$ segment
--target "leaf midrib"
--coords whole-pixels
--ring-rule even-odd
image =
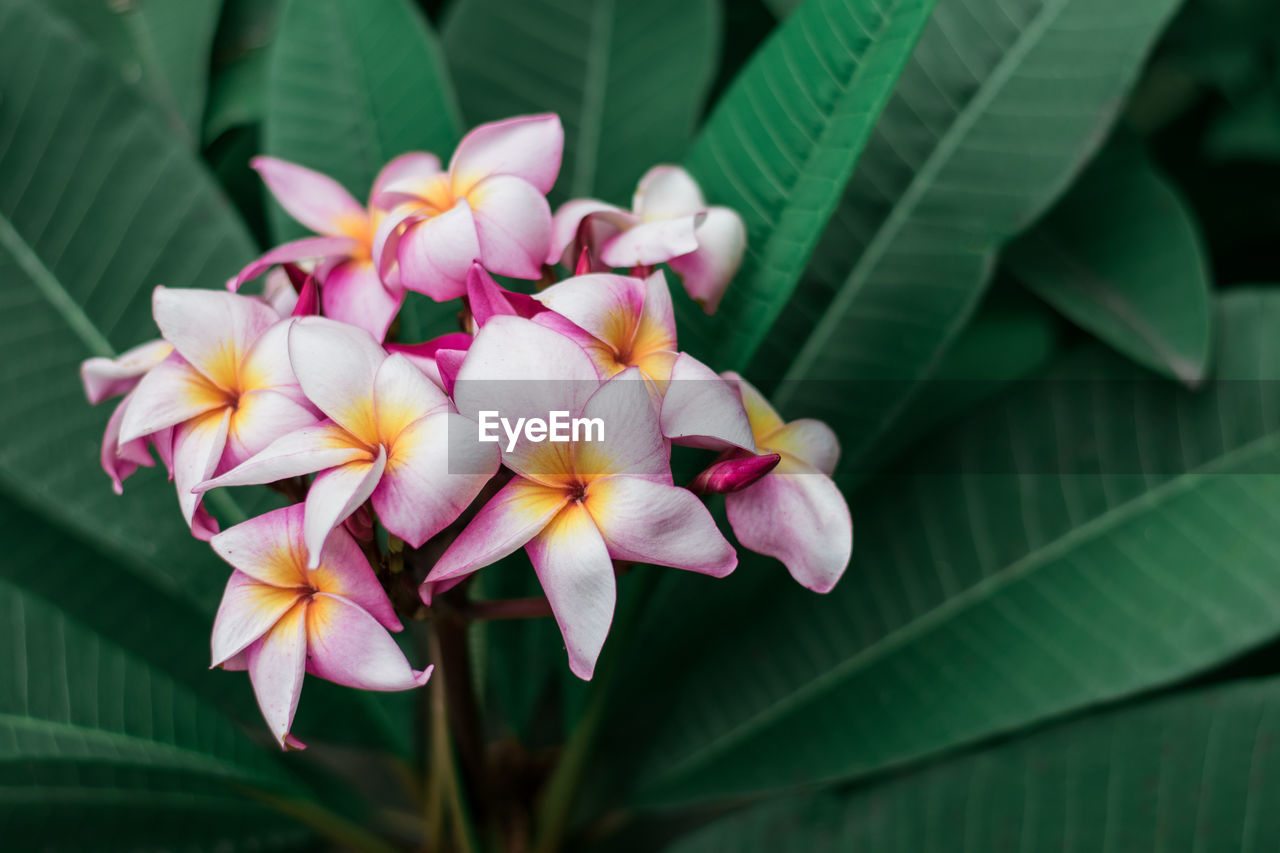
[[[111,748],[114,754],[103,755],[102,759],[110,763],[148,767],[168,767],[178,769],[198,769],[216,776],[246,780],[256,780],[262,778],[248,767],[220,759],[203,752],[138,736],[80,725],[9,713],[0,713],[0,728],[23,730],[56,738],[72,738],[87,746],[101,746]],[[28,763],[41,755],[27,751],[10,755],[0,754],[0,763]],[[55,753],[50,758],[60,758]],[[138,760],[146,757],[153,760]]]
[[[114,357],[116,352],[109,341],[87,316],[55,274],[46,266],[34,249],[17,230],[7,214],[0,214],[0,243],[10,254],[18,265],[30,278],[45,299],[63,319],[91,354],[104,357]]]
[[[662,780],[673,778],[729,749],[813,698],[948,620],[954,615],[991,598],[1005,587],[1080,546],[1100,538],[1111,530],[1188,492],[1207,478],[1224,475],[1221,469],[1280,448],[1280,429],[1240,446],[1193,470],[1184,473],[1071,529],[1040,548],[1012,562],[1002,571],[986,578],[927,612],[898,628],[769,706],[671,764],[646,787],[653,788]]]
[[[40,258],[35,251],[16,229],[7,215],[0,214],[0,243],[34,284],[44,298],[64,320],[91,355],[109,358],[114,357],[117,351],[76,302],[65,286]],[[248,515],[231,496],[224,492],[214,492],[206,496],[205,502],[214,506],[234,524],[247,520]]]
[[[176,94],[166,77],[165,71],[157,53],[151,23],[146,17],[145,9],[139,6],[122,13],[125,28],[137,49],[147,87],[151,92],[160,111],[172,118],[173,131],[180,134],[187,145],[193,145],[195,141],[194,132],[186,123],[186,116],[180,108]]]
[[[358,79],[359,83],[355,88],[359,94],[364,114],[370,118],[367,124],[372,148],[370,153],[376,162],[369,164],[371,172],[376,173],[381,165],[380,161],[391,157],[386,150],[387,146],[382,133],[382,124],[379,120],[374,105],[368,71],[352,42],[350,27],[356,26],[355,22],[349,21],[346,3],[332,2],[329,7],[337,23],[335,29],[340,35],[339,41],[353,78]],[[365,198],[361,194],[356,199]]]
[[[787,200],[775,221],[769,224],[773,231],[759,251],[748,245],[747,254],[758,269],[757,278],[780,276],[791,278],[791,285],[784,294],[789,298],[800,278],[800,273],[791,271],[774,256],[779,250],[775,236],[787,230],[781,227],[795,215],[795,208],[791,205],[796,189],[811,173],[810,166],[826,148],[825,144],[836,132],[836,117],[844,114],[849,103],[861,97],[862,93],[857,84],[865,75],[870,63],[865,59],[883,45],[885,34],[893,29],[897,21],[896,15],[914,0],[891,0],[890,6],[880,11],[875,31],[866,30],[870,45],[854,65],[848,82],[830,103],[823,126],[807,151],[801,153],[795,176],[786,186]],[[786,299],[774,297],[767,310],[772,315],[768,325],[760,324],[753,329],[747,342],[748,352],[753,355],[784,307]],[[873,120],[862,134],[862,147],[857,156],[863,152],[874,128]],[[881,110],[893,95],[891,90],[885,97]],[[797,29],[811,39],[807,31],[797,24]],[[937,0],[922,0],[932,8]],[[831,210],[839,209],[838,196]],[[769,288],[766,292],[779,293],[777,288]]]
[[[775,395],[776,406],[785,407],[790,400],[797,380],[803,377],[819,359],[829,339],[838,333],[853,302],[862,291],[871,273],[885,255],[920,201],[933,186],[933,181],[946,165],[993,101],[1015,74],[1021,63],[1065,9],[1069,0],[1049,0],[1021,32],[973,97],[965,106],[911,181],[846,278],[826,311],[785,372]],[[884,430],[909,398],[909,394],[882,417],[873,437],[864,442],[864,450]],[[966,318],[958,315],[948,326],[945,340],[952,338]],[[939,347],[921,375],[927,375],[946,347]]]
[[[14,224],[8,212],[0,212],[0,246],[7,250],[16,263],[27,275],[47,302],[62,318],[91,355],[110,358],[118,353],[109,340],[87,315],[55,273],[46,265],[34,248],[22,235]],[[234,524],[247,520],[248,515],[230,495],[223,492],[206,494],[205,503],[214,506]],[[79,33],[61,22],[55,22],[61,33],[79,44],[87,56],[102,59],[101,53]],[[109,63],[104,63],[112,73],[116,73]],[[48,517],[42,508],[37,508],[41,515]]]
[[[582,94],[582,108],[577,137],[574,174],[571,195],[576,198],[593,195],[603,122],[613,25],[617,12],[616,0],[594,0],[589,20],[584,84]]]

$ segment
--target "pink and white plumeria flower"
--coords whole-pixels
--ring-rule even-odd
[[[307,569],[308,550],[303,541],[303,506],[292,505],[243,522],[209,540],[216,553],[234,567],[215,620],[211,641],[212,665],[232,670],[247,669],[263,716],[282,748],[305,748],[290,732],[306,672],[342,685],[375,691],[397,691],[422,686],[433,669],[414,670],[388,632],[403,630],[387,597],[356,542],[342,529],[334,531],[327,540],[314,568]]]
[[[590,274],[569,278],[531,297],[550,311],[535,316],[535,322],[553,328],[578,343],[591,358],[603,380],[634,367],[651,383],[660,412],[660,423],[663,435],[681,444],[719,449],[729,446],[755,451],[752,434],[738,394],[710,369],[686,353],[678,352],[674,309],[664,274],[658,270],[645,279],[609,274]]]
[[[307,168],[271,157],[259,156],[251,162],[280,204],[299,222],[321,235],[288,242],[271,250],[245,268],[228,285],[233,290],[273,266],[289,262],[316,261],[315,273],[320,285],[322,312],[327,316],[361,327],[382,341],[405,297],[404,290],[394,276],[382,277],[374,261],[374,237],[388,210],[371,201],[366,208],[332,178]],[[440,159],[426,152],[412,152],[393,159],[376,177],[370,199],[376,199],[385,187],[398,181],[420,179],[440,172]]]
[[[217,528],[191,489],[203,480],[252,456],[281,436],[318,420],[315,410],[302,394],[290,365],[286,347],[288,326],[265,301],[228,292],[157,287],[153,295],[153,314],[164,338],[175,351],[146,373],[131,395],[120,425],[121,446],[172,428],[172,472],[184,518],[198,537],[207,539]]]
[[[563,151],[563,128],[557,115],[541,113],[477,126],[461,140],[446,171],[430,175],[418,173],[386,182],[376,201],[397,211],[383,222],[376,239],[379,267],[387,274],[397,263],[401,285],[440,301],[459,297],[465,293],[468,271],[475,260],[494,273],[532,280],[541,275],[551,236],[551,214],[545,196],[557,179]]]
[[[199,493],[215,487],[269,483],[319,471],[305,499],[305,542],[311,553],[310,566],[316,565],[328,533],[370,499],[380,520],[389,531],[416,548],[456,519],[498,469],[498,449],[476,441],[476,425],[455,412],[447,396],[402,354],[389,355],[367,331],[324,318],[312,317],[293,321],[287,348],[302,391],[329,419],[283,436],[238,467],[197,486]]]
[[[841,577],[851,558],[853,531],[848,504],[830,476],[838,462],[839,446],[834,432],[825,423],[810,418],[785,423],[760,392],[735,373],[725,373],[725,377],[740,391],[760,453],[780,456],[774,468],[768,459],[747,461],[739,466],[745,474],[759,479],[725,497],[728,519],[739,541],[747,549],[779,559],[798,583],[811,590],[823,593],[830,591]],[[767,467],[767,473],[758,477],[760,468]]]
[[[630,211],[593,199],[574,200],[563,204],[554,216],[548,263],[560,262],[573,270],[585,248],[594,270],[646,267],[666,262],[681,278],[689,295],[709,313],[714,313],[728,285],[740,267],[746,246],[746,231],[740,215],[726,207],[707,205],[698,185],[686,171],[674,165],[656,165],[639,180]]]
[[[546,443],[524,440],[502,457],[516,475],[478,514],[449,547],[427,577],[427,584],[460,578],[525,546],[565,639],[572,672],[589,680],[611,624],[616,595],[613,559],[646,562],[724,577],[736,566],[736,554],[718,530],[709,512],[692,493],[672,485],[668,447],[659,430],[657,415],[639,371],[632,367],[600,385],[592,359],[570,339],[522,317],[496,316],[479,331],[459,373],[454,395],[460,411],[475,418],[481,410],[497,410],[505,417],[560,410],[602,421],[605,440]]]
[[[114,358],[98,357],[91,358],[82,363],[80,373],[83,386],[89,402],[94,405],[114,396],[126,395],[117,405],[109,419],[104,434],[99,462],[110,478],[116,494],[123,494],[123,481],[139,468],[154,466],[146,437],[123,443],[119,441],[121,425],[134,388],[147,372],[169,356],[173,349],[171,344],[161,339],[141,344]],[[167,454],[171,437],[167,434],[157,438],[157,443],[166,446],[162,453]]]

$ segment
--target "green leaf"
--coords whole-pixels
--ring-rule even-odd
[[[799,6],[802,0],[763,0],[764,4],[772,11],[777,18],[782,19],[789,15],[795,8]]]
[[[112,847],[152,845],[151,820],[172,827],[184,815],[195,817],[184,840],[210,849],[225,838],[242,844],[269,830],[295,843],[298,833],[287,819],[262,820],[264,810],[246,797],[245,788],[295,797],[303,793],[272,756],[251,740],[228,718],[158,669],[5,579],[0,579],[0,639],[10,652],[0,663],[0,824],[6,825],[6,842],[19,848],[43,848],[46,843],[64,847],[102,834]],[[209,811],[223,812],[224,821],[207,820]],[[76,820],[65,819],[73,808]]]
[[[284,7],[284,0],[224,0],[223,9],[213,46],[213,65],[209,96],[203,123],[203,141],[207,145],[213,142],[224,132],[234,127],[261,123],[265,114],[265,89],[269,46],[274,38]]]
[[[1260,88],[1214,121],[1205,137],[1205,150],[1211,159],[1223,161],[1236,160],[1255,160],[1273,163],[1280,160],[1280,85],[1270,85]]]
[[[1138,0],[1118,6],[1111,0],[940,0],[935,12],[816,251],[812,270],[771,332],[754,364],[759,374],[783,377],[774,399],[791,414],[826,418],[836,426],[848,457],[859,460],[892,430],[898,417],[970,317],[990,278],[997,248],[1043,213],[1102,139],[1157,34],[1177,4],[1177,0]],[[881,382],[850,412],[824,382],[796,382],[800,379]]]
[[[459,137],[460,125],[456,104],[436,39],[423,18],[408,0],[388,0],[373,4],[356,0],[289,0],[280,23],[267,70],[265,152],[325,173],[346,187],[357,199],[366,200],[376,174],[390,159],[408,151],[425,150],[446,158]],[[271,206],[275,238],[280,242],[308,232],[273,202]]]
[[[0,570],[0,580],[22,590],[25,596],[42,599],[70,619],[110,641],[122,651],[166,672],[175,682],[241,721],[260,725],[260,714],[244,676],[209,670],[209,638],[213,619],[186,601],[138,578],[116,561],[97,552],[30,512],[0,497],[0,552],[7,556]]]
[[[226,785],[182,774],[153,771],[141,768],[44,762],[26,764],[19,774],[0,767],[0,815],[10,849],[38,850],[50,853],[79,853],[87,849],[109,853],[228,853],[317,849],[314,834],[244,796],[229,792]]]
[[[1036,226],[1008,246],[1001,259],[1022,283],[1078,325],[1144,366],[1192,385],[1202,381],[1208,368],[1212,314],[1208,260],[1194,216],[1171,185],[1155,168],[1135,141],[1124,138],[1109,145],[1070,191]]]
[[[731,850],[743,853],[866,851],[907,851],[931,853],[959,850],[1051,850],[1078,853],[1101,851],[1268,851],[1280,847],[1280,819],[1270,805],[1280,794],[1280,754],[1272,746],[1280,734],[1280,682],[1274,679],[1176,695],[1132,708],[1104,713],[933,766],[870,788],[776,801],[727,817],[668,848],[671,853],[696,853]]]
[[[1280,292],[1236,290],[1220,302],[1218,378],[1197,394],[1157,378],[1100,346],[1087,346],[1065,358],[1050,375],[975,413],[861,490],[852,507],[859,533],[853,563],[840,585],[825,598],[801,590],[773,561],[744,559],[734,576],[712,588],[700,579],[670,578],[635,644],[632,678],[637,685],[664,684],[656,699],[635,688],[616,699],[609,743],[600,747],[617,769],[599,787],[637,779],[642,803],[680,803],[853,778],[1185,677],[1276,635],[1280,610],[1280,476]]]
[[[1272,73],[1277,30],[1280,26],[1280,8],[1268,0],[1195,0],[1187,3],[1171,24],[1162,42],[1162,64],[1173,69],[1184,78],[1219,91],[1233,101],[1246,96]]]
[[[490,708],[500,733],[513,735],[526,745],[538,745],[539,739],[534,725],[536,713],[552,692],[561,670],[567,670],[564,642],[553,619],[522,619],[518,620],[495,620],[481,624],[486,636],[486,687],[491,697]],[[541,586],[524,553],[518,552],[499,563],[482,578],[484,597],[491,599],[516,598],[543,595]]]
[[[945,354],[931,381],[912,401],[891,437],[882,447],[881,458],[888,460],[939,425],[950,423],[982,402],[997,395],[1011,384],[1028,378],[1047,365],[1057,349],[1060,323],[1047,307],[1015,287],[993,289],[978,312]],[[849,490],[854,483],[847,477],[843,485]],[[863,466],[862,471],[871,471],[871,466]]]
[[[115,496],[97,458],[110,404],[94,409],[86,403],[77,373],[82,358],[107,355],[158,335],[149,306],[154,285],[218,287],[256,252],[242,225],[195,160],[74,30],[25,0],[0,1],[0,258],[4,295],[0,299],[0,393],[8,403],[0,411],[0,494],[35,516],[27,531],[34,541],[9,548],[3,576],[76,586],[71,571],[102,574],[83,581],[84,591],[70,593],[84,618],[113,619],[111,631],[130,629],[128,608],[109,598],[116,584],[137,602],[170,603],[194,620],[171,661],[199,673],[207,668],[207,632],[230,571],[206,544],[194,539],[181,518],[172,484],[158,471],[141,471],[127,482],[124,496]],[[324,726],[334,737],[349,732],[362,740],[401,747],[408,730],[386,723],[381,695],[343,692],[335,706],[362,720],[359,726]],[[272,497],[265,489],[240,498],[253,510]],[[116,609],[93,615],[95,603],[86,590],[114,602]],[[120,641],[135,654],[155,636]],[[328,686],[316,686],[316,705],[327,705]],[[210,500],[243,514],[225,494]]]
[[[93,409],[85,402],[78,378],[79,361],[91,355],[108,355],[158,335],[149,311],[154,285],[218,287],[256,252],[242,225],[196,161],[76,32],[27,1],[0,1],[0,267],[5,286],[0,303],[0,339],[5,367],[0,373],[0,393],[7,402],[0,414],[5,441],[0,444],[0,489],[163,589],[210,613],[220,596],[226,571],[207,546],[194,540],[181,519],[172,485],[156,472],[142,472],[129,481],[124,498],[114,496],[97,460],[108,408]]]
[[[714,317],[707,317],[688,300],[679,300],[682,346],[722,369],[742,369],[785,306],[894,86],[932,9],[935,0],[808,0],[779,27],[735,80],[703,128],[686,162],[711,202],[732,207],[743,216],[749,237],[745,261]]]
[[[85,38],[92,42],[110,58],[127,80],[136,83],[166,118],[170,128],[193,146],[200,141],[201,118],[204,113],[211,47],[223,0],[124,0],[49,0],[48,6],[63,16]]]
[[[719,51],[719,8],[715,0],[523,0],[458,0],[451,8],[443,28],[443,40],[467,121],[474,124],[548,110],[561,116],[566,134],[564,159],[554,198],[595,196],[627,204],[637,181],[652,164],[679,159],[685,152],[716,70]]]
[[[372,4],[358,0],[288,0],[268,64],[264,144],[268,154],[318,170],[341,182],[357,199],[366,200],[378,171],[393,157],[414,150],[431,151],[446,160],[460,136],[461,124],[453,91],[436,37],[410,0],[388,0]],[[438,304],[411,293],[400,315],[399,340],[417,341],[457,329],[455,307]],[[268,203],[269,219],[277,242],[307,234],[272,198]]]

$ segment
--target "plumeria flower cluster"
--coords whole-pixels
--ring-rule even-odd
[[[265,719],[282,748],[303,746],[290,732],[305,673],[366,690],[402,690],[426,683],[431,668],[414,669],[389,633],[401,630],[400,616],[430,616],[432,602],[479,570],[524,549],[563,635],[572,672],[591,679],[613,618],[618,570],[642,562],[723,577],[735,568],[738,556],[702,499],[723,494],[729,524],[740,546],[779,559],[798,582],[821,593],[833,588],[851,557],[852,529],[848,508],[831,478],[839,450],[832,430],[816,420],[783,421],[758,391],[737,374],[718,373],[680,349],[665,265],[704,308],[713,312],[742,260],[746,234],[735,212],[707,205],[694,179],[676,166],[657,166],[642,178],[630,211],[589,199],[567,201],[554,215],[545,197],[559,172],[564,133],[556,115],[535,115],[479,126],[463,139],[446,167],[433,153],[409,152],[385,166],[362,205],[334,180],[298,165],[260,156],[253,164],[285,209],[317,234],[270,249],[220,290],[155,288],[152,311],[162,337],[113,359],[89,359],[81,371],[90,402],[122,396],[106,427],[101,461],[117,492],[138,466],[165,465],[187,525],[233,567],[212,633],[212,665],[248,672]],[[461,300],[462,330],[420,344],[387,339],[409,291],[440,301]],[[270,484],[293,503],[222,531],[202,502],[210,489]],[[673,444],[709,450],[708,467],[689,484],[676,484],[670,463]],[[266,275],[260,296],[239,292],[247,283]],[[537,282],[526,288],[503,286],[494,276]],[[557,282],[557,263],[573,272]]]

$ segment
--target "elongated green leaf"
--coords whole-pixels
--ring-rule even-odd
[[[0,768],[0,813],[9,849],[38,850],[54,853],[80,853],[86,850],[125,853],[228,853],[316,849],[314,834],[242,796],[229,791],[225,784],[190,776],[140,768],[47,762],[25,763],[20,773]]]
[[[511,734],[528,746],[537,740],[534,725],[536,713],[553,693],[561,671],[566,670],[564,644],[556,624],[548,619],[496,620],[482,625],[486,635],[486,685],[490,695],[489,711],[499,722],[499,730],[504,734]],[[542,589],[524,553],[519,552],[496,566],[495,570],[482,579],[485,598],[514,598],[542,595]]]
[[[0,498],[0,552],[6,556],[0,571],[0,580],[22,590],[24,596],[42,599],[68,618],[110,641],[126,653],[164,671],[177,683],[246,723],[256,723],[261,718],[245,677],[209,670],[209,637],[213,620],[184,599],[161,590],[132,574],[113,560],[89,548],[31,512]]]
[[[1009,244],[1001,259],[1025,285],[1079,325],[1146,367],[1193,385],[1203,379],[1208,367],[1212,314],[1208,262],[1194,217],[1177,193],[1148,160],[1136,142],[1125,138],[1111,143],[1065,197],[1031,231]]]
[[[1215,121],[1206,136],[1205,149],[1213,160],[1252,160],[1270,162],[1280,161],[1280,79],[1276,84],[1259,89]]]
[[[780,19],[784,18],[788,15],[800,4],[801,0],[763,0],[766,6]]]
[[[108,0],[49,0],[48,6],[60,13],[84,37],[90,40],[119,67],[125,78],[136,83],[166,118],[171,129],[193,146],[200,141],[200,127],[205,104],[211,48],[223,0],[133,0],[127,3]]]
[[[818,383],[783,382],[776,401],[790,412],[831,419],[840,433],[847,457],[861,458],[888,433],[907,402],[969,318],[990,277],[997,248],[1043,213],[1102,139],[1153,40],[1177,4],[1177,0],[1137,0],[1119,5],[1107,0],[941,0],[817,249],[812,270],[771,332],[755,364],[758,375],[798,379],[887,380],[849,411]]]
[[[435,37],[409,0],[369,3],[358,0],[289,0],[279,27],[268,66],[265,152],[328,174],[346,187],[358,199],[366,199],[378,170],[393,157],[412,150],[428,150],[446,159],[461,133],[457,107]],[[274,203],[272,223],[277,241],[297,237],[307,232]]]
[[[267,153],[331,175],[359,199],[366,200],[378,171],[391,159],[407,151],[428,150],[446,160],[461,134],[461,121],[449,77],[436,37],[409,0],[387,0],[373,4],[356,0],[288,0],[268,62],[264,144]],[[411,294],[400,316],[399,339],[416,341],[457,329],[456,310]],[[308,233],[273,200],[268,201],[268,214],[277,242]]]
[[[116,498],[98,464],[98,447],[109,410],[86,405],[77,375],[79,362],[88,356],[108,354],[157,336],[148,303],[154,285],[218,287],[256,252],[239,221],[191,155],[132,94],[109,66],[70,28],[24,0],[0,1],[0,278],[0,339],[5,367],[0,372],[0,421],[5,439],[0,445],[0,487],[57,524],[68,528],[156,584],[210,612],[225,582],[225,570],[206,546],[193,540],[181,519],[171,483],[149,471],[130,479],[124,498]]]
[[[224,132],[236,126],[261,123],[265,114],[265,87],[270,45],[274,38],[286,0],[225,0],[213,46],[213,63],[208,101],[204,117],[202,136],[205,145],[211,143]]]
[[[932,381],[912,401],[891,438],[884,444],[884,458],[891,458],[940,424],[948,423],[1014,383],[1026,379],[1048,365],[1057,348],[1060,324],[1050,310],[1011,284],[989,294],[982,307],[958,337],[938,366]],[[847,477],[842,483],[847,490],[856,487],[857,477]]]
[[[622,785],[635,774],[644,802],[685,802],[850,778],[1187,676],[1280,632],[1280,524],[1280,344],[1280,296],[1274,291],[1236,291],[1220,304],[1218,379],[1197,395],[1157,378],[1097,345],[1064,359],[1051,375],[960,422],[937,441],[915,448],[901,466],[866,486],[852,508],[858,532],[853,564],[839,586],[825,598],[801,590],[772,561],[744,560],[734,576],[711,589],[703,579],[669,578],[647,628],[635,639],[634,684],[663,683],[655,699],[638,688],[618,698],[609,749]],[[633,770],[622,759],[629,753],[639,761]]]
[[[1095,853],[1099,851],[1211,851],[1259,853],[1280,848],[1280,816],[1270,805],[1280,794],[1280,754],[1272,746],[1280,734],[1280,683],[1273,679],[1178,695],[1132,708],[1105,713],[941,764],[865,790],[778,801],[729,817],[668,848],[673,853],[734,850],[738,853],[832,853],[851,850],[941,853],[961,849]]]
[[[679,301],[683,347],[710,360],[718,369],[743,368],[787,302],[893,88],[929,16],[935,0],[808,0],[779,27],[737,78],[706,123],[686,161],[711,202],[731,206],[743,216],[748,230],[748,250],[743,266],[714,317],[706,317],[687,300]]]
[[[101,832],[111,846],[124,839],[145,847],[152,818],[171,825],[190,808],[197,816],[211,807],[231,817],[247,816],[244,827],[196,819],[186,840],[192,845],[263,833],[264,828],[291,829],[290,822],[280,817],[263,827],[262,810],[244,796],[245,787],[296,796],[302,792],[273,757],[245,737],[229,719],[161,671],[4,579],[0,579],[0,634],[9,653],[0,662],[0,823],[6,827],[6,843],[21,849],[37,849],[48,840],[68,846],[78,838],[82,846]],[[68,822],[65,809],[81,805],[90,807]]]
[[[85,402],[76,371],[83,357],[113,352],[157,335],[150,313],[150,291],[157,284],[218,287],[256,252],[242,226],[197,163],[73,30],[24,0],[1,0],[0,5],[0,273],[0,339],[5,367],[0,372],[0,432],[0,493],[37,516],[24,525],[0,525],[7,547],[3,574],[59,601],[59,584],[69,588],[63,603],[136,654],[150,645],[167,656],[149,660],[216,681],[223,673],[207,674],[207,633],[229,572],[207,545],[193,539],[181,518],[172,486],[159,471],[142,471],[127,482],[124,496],[116,497],[97,459],[110,403],[96,410]],[[358,724],[324,730],[400,747],[408,730],[386,724],[380,695],[345,692],[336,706]],[[258,722],[242,682],[235,708],[244,718]],[[264,489],[257,497],[236,497],[252,509],[267,509],[271,497]],[[176,609],[139,618],[128,602]],[[199,691],[211,697],[234,683],[226,679]],[[169,633],[177,622],[186,626],[180,635]],[[97,572],[81,583],[76,576]],[[317,701],[328,691],[318,685]]]
[[[717,66],[719,15],[716,0],[527,0],[517,3],[500,0],[459,0],[450,10],[442,35],[467,121],[472,124],[547,110],[559,114],[566,128],[565,155],[554,198],[595,196],[626,204],[638,179],[649,166],[684,155]]]

